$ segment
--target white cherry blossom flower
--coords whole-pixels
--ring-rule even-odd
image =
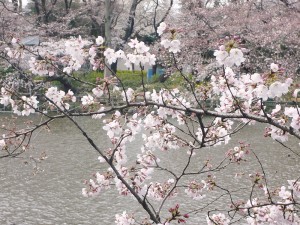
[[[45,95],[50,101],[49,100],[49,105],[51,106],[55,105],[57,107],[62,110],[67,109],[69,109],[69,104],[64,102],[66,96],[65,92],[57,89],[57,87],[52,87],[50,88],[49,88],[45,94]],[[69,97],[69,98],[73,98],[71,94]]]
[[[210,217],[211,218],[207,217],[207,225],[216,225],[214,224],[223,225],[229,225],[230,221],[224,214],[220,213],[218,214],[214,214]]]
[[[278,192],[279,196],[280,197],[285,200],[291,198],[291,192],[290,191],[286,191],[286,187],[282,186],[279,193]]]
[[[300,198],[300,182],[299,180],[295,181],[297,180],[288,180],[288,184],[291,186],[287,187],[291,190],[293,190],[293,194],[297,197]]]
[[[215,50],[214,55],[215,56],[217,61],[219,64],[219,65],[223,65],[224,64],[224,60],[229,56],[228,52],[223,50]]]
[[[116,62],[117,60],[117,55],[116,55],[114,50],[110,48],[107,48],[104,52],[104,56],[106,57],[108,64],[111,64]]]
[[[104,93],[101,87],[100,86],[96,86],[98,87],[92,89],[93,94],[97,97],[101,97]]]
[[[98,45],[102,45],[104,42],[104,38],[100,36],[98,36],[95,41],[96,41],[97,46]]]
[[[118,121],[114,120],[110,122],[103,126],[103,129],[107,131],[107,134],[111,139],[117,135],[119,135],[121,133],[122,129]]]
[[[160,23],[159,27],[157,28],[157,32],[159,35],[160,36],[161,36],[167,27],[167,24],[165,22],[161,22],[163,23]]]
[[[12,44],[15,44],[19,41],[17,39],[13,37],[11,41]]]
[[[165,48],[167,49],[170,48],[171,44],[171,41],[167,39],[163,39],[161,42],[161,45]]]
[[[204,180],[200,181],[202,182],[198,182],[194,180],[188,184],[188,186],[186,190],[185,188],[185,192],[187,195],[195,200],[200,200],[202,199],[207,195],[203,194],[203,190],[206,188],[206,184]]]
[[[2,150],[6,145],[6,143],[4,139],[1,139],[0,142],[0,149]]]
[[[140,42],[136,44],[135,47],[136,50],[138,54],[142,54],[148,52],[150,48],[147,46],[146,46],[144,42]]]
[[[1,91],[0,104],[4,104],[2,105],[6,106],[12,103],[13,100],[11,98],[11,93],[7,91],[4,87],[1,87]]]
[[[120,50],[119,49],[116,53],[115,51],[115,56],[120,59],[127,59],[125,54],[124,51]]]
[[[124,211],[121,215],[117,214],[115,216],[116,218],[115,223],[118,225],[128,225],[135,224],[135,221],[133,216],[132,215],[128,215],[126,211]]]
[[[94,98],[90,95],[89,94],[87,95],[82,97],[81,100],[83,106],[92,105],[94,102]]]
[[[169,52],[176,53],[180,52],[180,46],[181,44],[179,40],[172,40],[170,44],[169,51]]]
[[[277,64],[273,63],[271,63],[270,67],[272,72],[276,73],[277,71],[278,73],[279,67]]]
[[[236,48],[232,48],[230,51],[230,58],[231,56],[233,60],[235,65],[240,66],[242,62],[246,61],[245,60],[244,56],[243,58],[243,53],[240,49]]]
[[[131,48],[135,48],[135,47],[139,42],[137,39],[137,38],[133,39],[130,39],[130,42],[128,44]]]
[[[22,96],[22,101],[24,102],[23,105],[23,109],[21,113],[21,115],[25,116],[29,116],[31,113],[35,113],[35,110],[38,106],[39,101],[37,101],[37,96],[25,97],[27,96]]]

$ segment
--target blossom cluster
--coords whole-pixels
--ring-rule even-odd
[[[55,75],[56,69],[54,65],[53,67],[52,61],[45,59],[39,60],[34,57],[30,57],[32,58],[28,61],[30,69],[29,70],[33,73],[31,74],[42,76],[50,76],[50,77]]]
[[[287,191],[286,187],[282,186],[277,194],[280,200],[274,204],[267,203],[259,200],[258,198],[254,198],[250,200],[249,199],[245,205],[239,206],[242,208],[241,212],[246,218],[246,223],[250,225],[263,224],[279,224],[294,225],[300,223],[300,217],[297,215],[295,205],[291,204],[295,199],[300,197],[299,192],[300,191],[299,187],[300,181],[290,180],[288,182],[290,186],[289,186]],[[214,214],[211,216],[207,217],[207,224],[210,225],[214,224],[223,225],[227,225],[231,223],[230,219],[226,217],[222,212],[218,214]],[[268,192],[264,193],[268,196]]]
[[[234,162],[241,163],[239,162],[245,160],[245,156],[250,153],[249,152],[248,146],[250,145],[246,145],[242,143],[240,143],[240,146],[237,146],[232,149],[229,149],[226,154],[230,159],[231,162]]]
[[[212,225],[216,224],[221,225],[229,225],[230,221],[224,214],[220,213],[218,214],[214,214],[210,217],[207,217],[207,225]]]
[[[176,39],[175,40],[173,36],[171,39],[162,39],[160,44],[167,50],[171,53],[177,53],[181,51],[181,44],[180,40]],[[157,33],[159,34],[160,37],[167,29],[167,24],[163,22],[162,22],[157,29]]]
[[[121,215],[117,214],[116,215],[116,219],[115,223],[118,225],[128,225],[135,224],[135,221],[133,216],[132,215],[128,215],[125,210]]]
[[[85,182],[88,187],[82,189],[82,195],[86,197],[99,195],[98,194],[103,190],[111,189],[110,188],[111,181],[110,183],[111,174],[108,172],[105,174],[101,174],[97,172],[95,176],[96,180],[96,182],[92,179],[90,179],[88,183],[88,181]]]
[[[215,110],[222,112],[230,112],[242,110],[246,113],[250,113],[259,114],[260,110],[259,104],[261,103],[256,99],[261,99],[264,101],[270,98],[279,98],[288,93],[290,87],[292,83],[292,79],[290,77],[282,81],[284,82],[278,81],[272,82],[270,79],[269,75],[263,76],[257,73],[251,75],[247,74],[243,75],[239,78],[233,71],[229,66],[225,68],[224,76],[216,77],[212,75],[212,92],[220,96],[220,106]],[[269,82],[273,83],[268,84]]]
[[[141,41],[141,42],[136,39],[130,39],[132,40],[128,43],[129,47],[133,50],[133,53],[130,53],[126,55],[123,50],[114,51],[116,50],[109,48],[107,48],[103,53],[109,65],[116,62],[119,58],[125,61],[125,66],[130,69],[132,68],[132,64],[140,65],[144,66],[145,65],[151,65],[149,66],[155,65],[156,60],[156,56],[148,51],[151,49],[149,47],[145,45],[145,43]]]
[[[65,101],[70,101],[74,102],[76,101],[76,97],[75,97],[73,92],[70,89],[67,94],[64,91],[60,90],[59,91],[57,87],[51,87],[46,91],[45,95],[49,103],[50,107],[58,108],[61,110],[69,110],[70,108],[70,104]]]
[[[223,120],[220,118],[216,118],[210,127],[204,129],[204,130],[199,127],[197,133],[196,131],[196,135],[199,141],[208,146],[211,146],[220,145],[223,143],[227,144],[231,138],[230,137],[230,133],[232,128],[233,122],[232,120]]]
[[[243,53],[240,49],[236,48],[232,48],[228,51],[223,44],[219,48],[219,50],[217,50],[214,52],[214,56],[216,56],[216,58],[217,62],[221,65],[223,65],[226,67],[231,67],[235,65],[238,66],[240,66],[245,60]]]
[[[39,101],[37,100],[37,96],[32,96],[28,97],[26,96],[22,96],[21,95],[20,100],[14,100],[12,99],[13,91],[10,91],[2,86],[1,91],[0,103],[4,105],[5,106],[11,105],[13,112],[14,113],[20,116],[28,116],[32,113],[35,113],[38,108],[38,105]]]
[[[170,193],[172,187],[175,181],[174,179],[169,179],[169,180],[163,183],[155,182],[156,183],[151,183],[150,186],[149,192],[149,196],[153,197],[155,200],[159,201],[163,199],[169,195],[169,197],[175,197],[177,194],[176,190],[174,190]]]
[[[196,180],[192,180],[188,185],[187,189],[185,189],[185,193],[194,200],[200,200],[204,198],[206,195],[202,193],[206,188],[206,183],[203,179],[201,182],[197,182]]]
[[[69,74],[73,71],[75,70],[76,71],[80,69],[81,67],[85,62],[85,60],[88,55],[88,54],[84,49],[84,47],[92,43],[83,39],[79,36],[78,38],[72,38],[66,41],[65,44],[65,54],[69,56],[67,61],[68,63],[66,67],[64,67],[63,72],[65,72]]]
[[[279,196],[283,199],[277,204],[266,204],[260,203],[257,198],[250,200],[246,203],[244,207],[245,207],[244,211],[247,215],[250,211],[250,213],[246,220],[248,225],[253,225],[261,223],[268,224],[283,224],[290,225],[299,224],[300,220],[299,216],[295,213],[295,207],[291,204],[292,200],[291,196],[291,192],[287,191],[282,186]]]
[[[12,47],[6,47],[5,49],[7,54],[9,58],[16,59],[20,59],[24,58],[25,54],[24,56],[24,47],[20,44],[18,39],[14,38],[12,38],[11,45],[12,43]]]

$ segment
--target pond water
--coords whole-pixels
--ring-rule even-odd
[[[41,224],[98,224],[109,225],[114,223],[116,213],[121,213],[125,210],[143,216],[142,210],[132,198],[119,196],[116,191],[112,189],[94,198],[86,198],[81,195],[81,190],[84,186],[83,181],[92,177],[92,174],[107,167],[97,162],[98,154],[90,147],[88,143],[76,128],[66,119],[61,119],[50,124],[50,132],[45,130],[34,134],[32,140],[32,149],[21,158],[10,159],[6,158],[0,160],[0,224],[32,225]],[[255,150],[264,166],[270,186],[277,186],[288,185],[285,181],[299,177],[300,161],[292,152],[267,138],[263,138],[264,125],[246,127],[238,136],[234,136],[228,145],[204,149],[193,158],[192,165],[196,166],[207,159],[212,159],[212,163],[220,161],[229,148],[237,145],[238,141],[245,141],[251,144],[251,149]],[[233,189],[241,188],[247,185],[234,178],[234,174],[238,172],[247,174],[259,171],[258,162],[251,156],[248,161],[238,166],[232,166],[227,169],[216,174],[219,185]],[[100,122],[87,118],[77,118],[76,120],[84,127],[102,149],[109,145]],[[161,153],[161,159],[165,161],[165,166],[179,171],[185,164],[187,157],[186,150],[180,149],[171,154]],[[219,194],[217,192],[209,197],[200,201],[191,201],[185,196],[167,202],[165,210],[179,202],[184,213],[196,208],[200,208]],[[199,213],[195,215],[193,213],[187,224],[205,224],[205,213]],[[128,147],[129,156],[132,160],[140,148],[141,141],[137,140]],[[29,156],[37,157],[44,152],[48,155],[46,159],[38,163],[39,171],[35,173],[33,160],[30,160]],[[295,151],[300,152],[297,140],[292,140],[287,144]],[[236,196],[236,200],[244,195],[249,197],[249,190],[240,190]],[[213,208],[226,206],[222,199]],[[33,121],[39,118],[32,117]]]

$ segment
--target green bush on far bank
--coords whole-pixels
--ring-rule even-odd
[[[171,76],[164,82],[160,82],[159,75],[153,75],[151,79],[148,80],[146,71],[117,71],[117,76],[121,81],[125,88],[128,88],[137,89],[141,88],[142,83],[142,79],[145,85],[148,89],[158,89],[167,87],[168,88],[175,88],[180,86],[184,83],[184,79],[179,75],[181,74],[175,74]],[[97,81],[102,79],[105,77],[104,76],[103,72],[91,71],[92,72],[85,73],[77,76],[77,77],[86,82],[93,83],[97,83]]]
[[[132,88],[140,86],[142,83],[142,75],[145,80],[146,78],[146,72],[142,71],[117,71],[117,76],[122,82],[125,87],[130,87]],[[92,72],[85,73],[77,76],[77,77],[86,82],[93,83],[97,83],[97,81],[102,79],[105,77],[104,76],[103,72],[91,71]]]
[[[168,78],[163,82],[160,81],[159,75],[153,75],[151,79],[147,80],[147,71],[117,71],[117,76],[120,81],[125,88],[131,88],[135,90],[141,90],[143,81],[147,90],[152,90],[154,89],[158,91],[162,88],[169,88],[167,89],[177,88],[184,85],[184,80],[180,74],[174,74]],[[73,87],[72,89],[79,93],[86,92],[90,91],[91,86],[85,83],[90,83],[94,84],[101,83],[104,77],[104,73],[96,71],[84,72],[86,73],[78,72],[72,75],[76,78],[84,82],[83,83],[75,80],[71,78],[65,77],[68,83]],[[64,88],[64,84],[57,80],[45,80],[48,78],[38,76],[33,80],[40,81],[49,82],[51,85],[56,86],[63,90],[68,91]]]

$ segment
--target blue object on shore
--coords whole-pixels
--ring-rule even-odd
[[[153,75],[153,69],[148,69],[147,74],[147,80],[151,80],[151,79]]]

